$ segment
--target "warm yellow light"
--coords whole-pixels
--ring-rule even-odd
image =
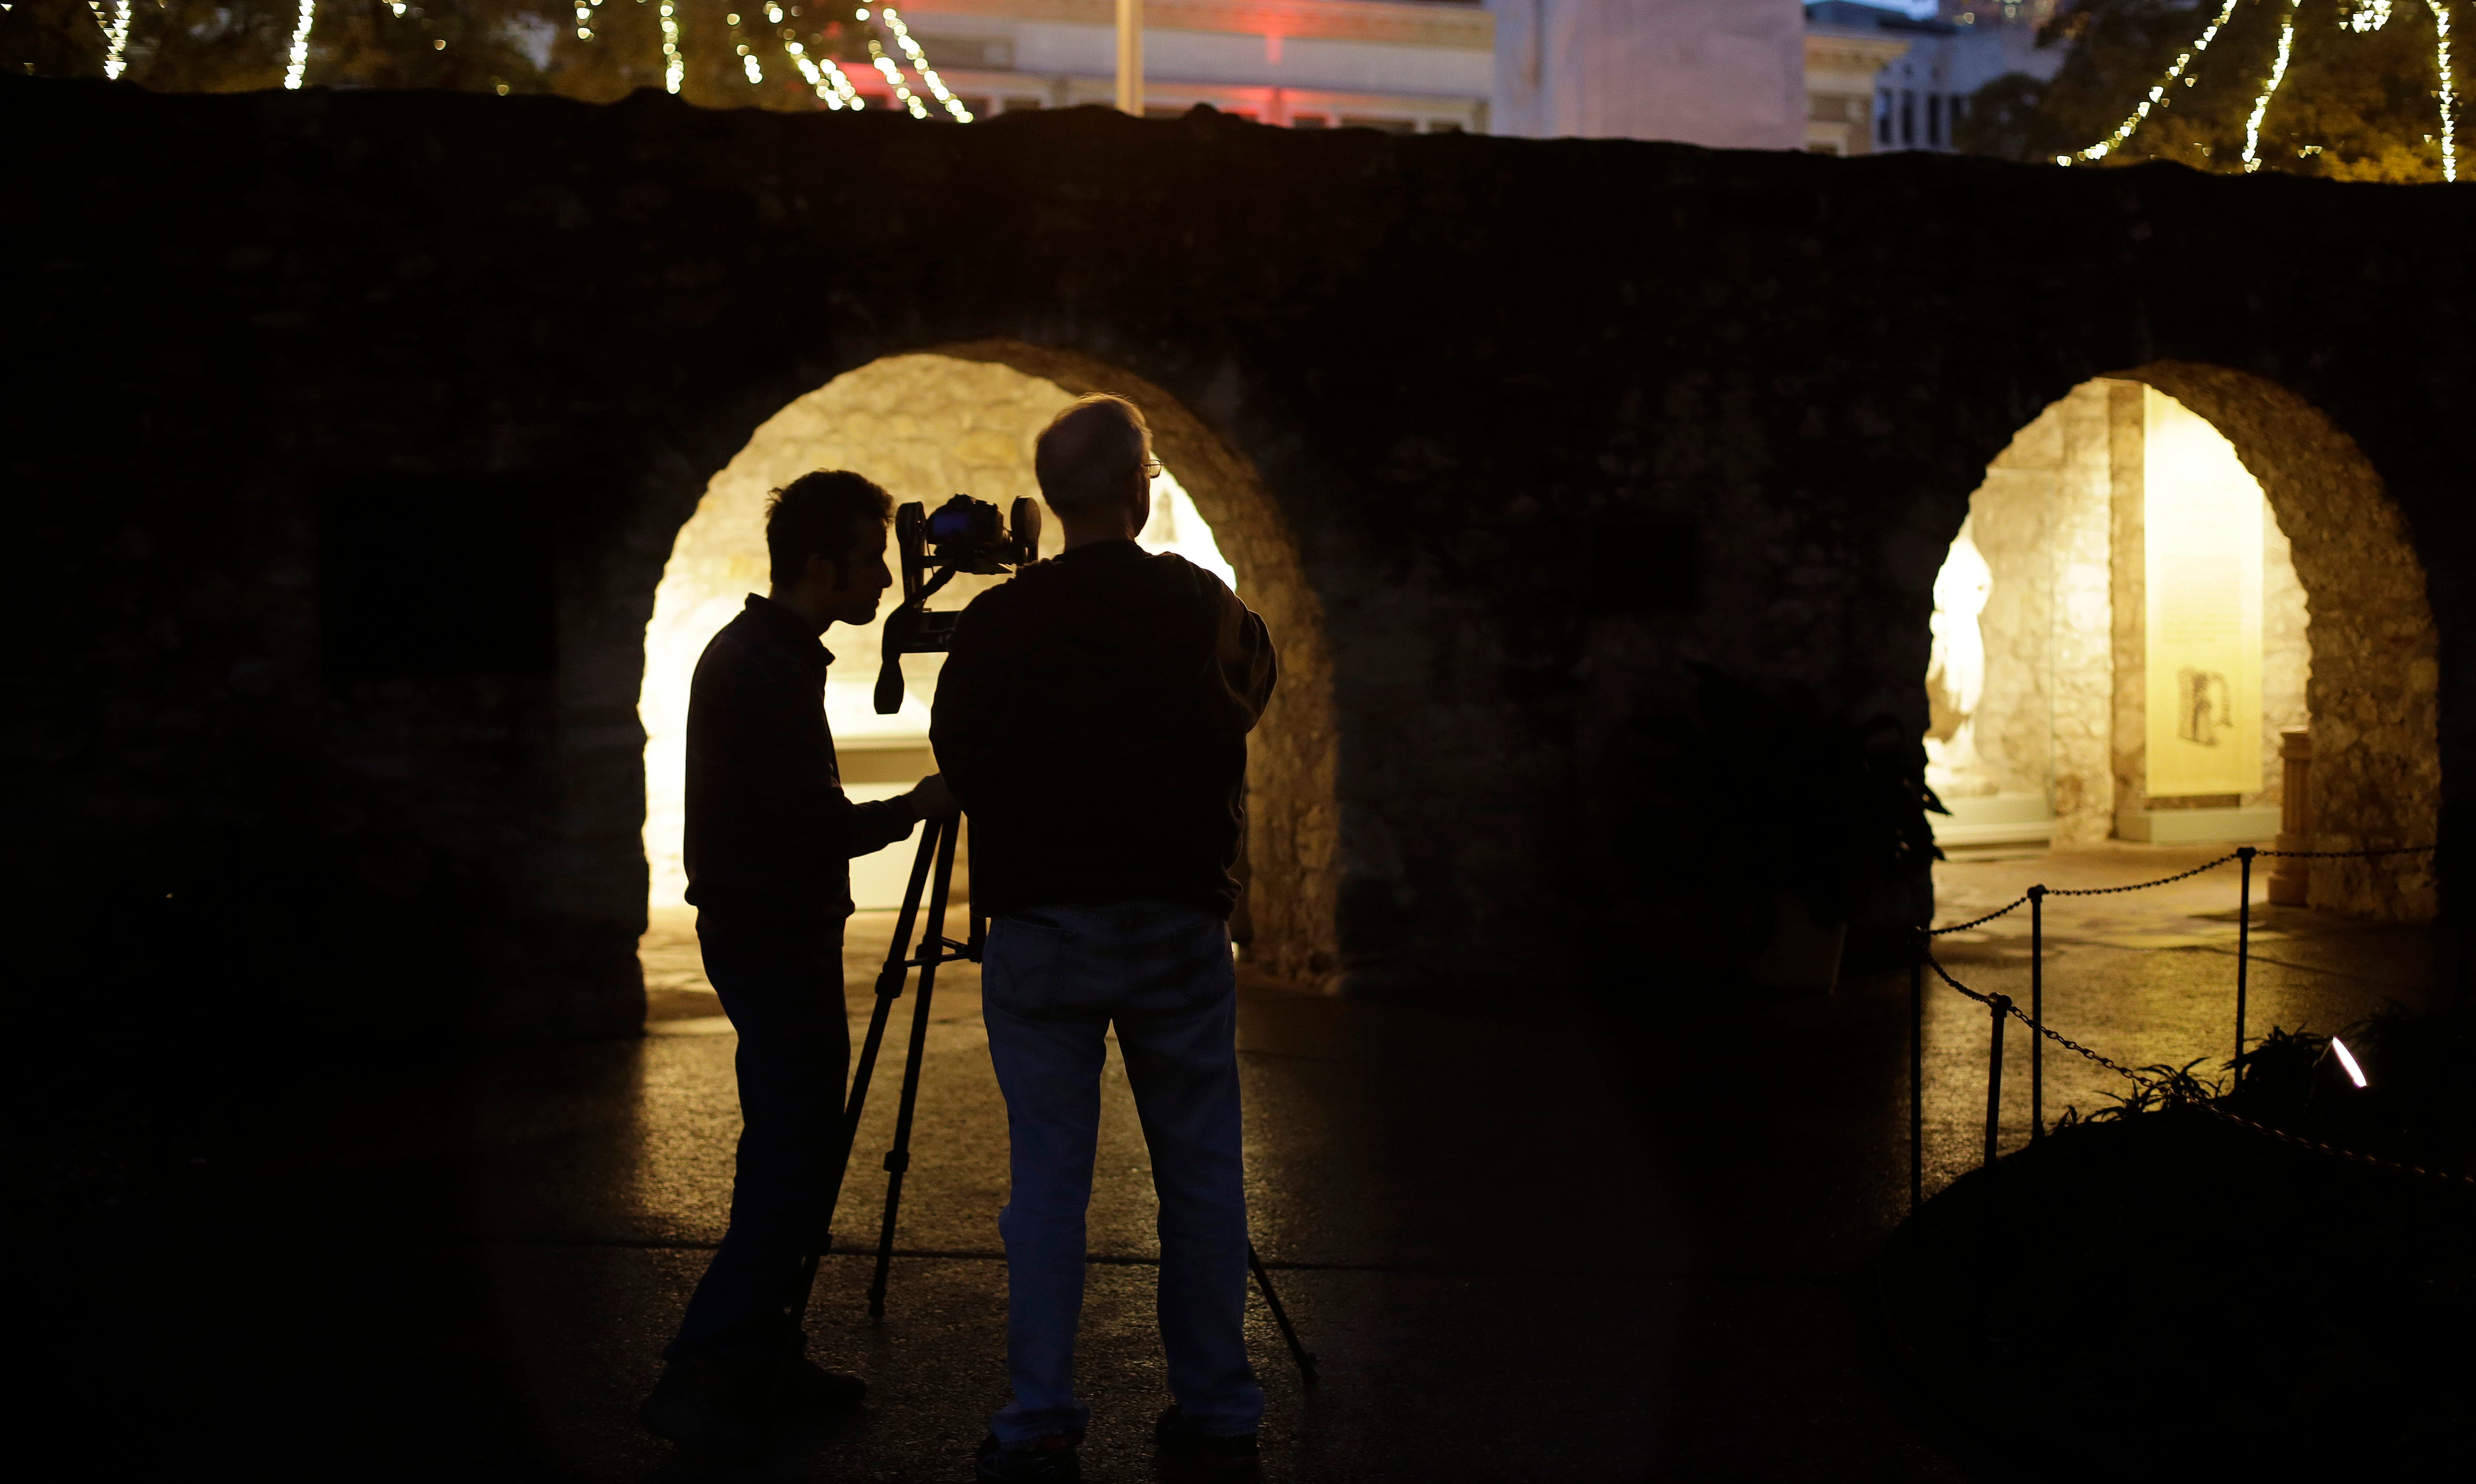
[[[684,76],[684,62],[681,45],[681,33],[672,0],[664,0],[659,9],[663,54],[666,60],[665,72],[665,90],[675,95],[681,91]]]
[[[2148,794],[2162,798],[2245,792],[2261,787],[2264,494],[2231,444],[2214,426],[2167,395],[2149,387],[2142,390],[2146,770]]]
[[[2444,178],[2446,182],[2456,182],[2455,113],[2456,100],[2451,53],[2450,12],[2442,0],[2427,0],[2435,17],[2437,30],[2437,68],[2439,79],[2438,96],[2440,110]]]
[[[2331,1050],[2336,1055],[2344,1071],[2355,1086],[2361,1089],[2368,1085],[2367,1079],[2356,1059],[2340,1040],[2335,1037],[2330,1042]]]
[[[287,89],[298,89],[302,85],[305,72],[309,38],[314,21],[315,0],[301,0],[297,15],[296,27],[291,39],[284,87]]]
[[[2294,12],[2302,0],[2290,0],[2290,10],[2283,18],[2282,33],[2272,70],[2256,101],[2247,122],[2246,144],[2241,157],[2244,170],[2249,173],[2259,169],[2258,150],[2259,129],[2272,99],[2282,83],[2290,60],[2294,29]]]
[[[88,0],[88,9],[107,40],[105,70],[108,79],[117,79],[125,69],[125,51],[133,12],[133,0],[116,0],[114,17],[106,21],[100,0]],[[298,87],[297,82],[287,82],[286,87]]]
[[[2160,88],[2154,88],[2148,98],[2105,139],[2077,153],[2077,159],[2094,161],[2102,159],[2128,139],[2147,116],[2151,101],[2156,100],[2166,85],[2181,80],[2189,63],[2207,49],[2231,16],[2240,0],[2227,0],[2214,20],[2187,50],[2183,52],[2169,67]],[[2057,164],[2069,165],[2074,161],[2074,156],[2057,156]]]

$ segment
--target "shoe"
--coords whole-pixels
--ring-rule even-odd
[[[691,1454],[728,1465],[753,1461],[763,1449],[770,1434],[766,1423],[775,1388],[762,1383],[752,1369],[710,1356],[690,1353],[670,1360],[655,1389],[638,1409],[638,1418],[649,1431]]]
[[[1164,1454],[1207,1470],[1235,1472],[1254,1469],[1258,1462],[1257,1437],[1254,1432],[1231,1435],[1206,1433],[1184,1417],[1179,1406],[1172,1405],[1161,1414],[1155,1424],[1155,1444]]]
[[[794,1356],[778,1374],[772,1406],[783,1416],[810,1416],[846,1410],[858,1406],[866,1397],[867,1384],[856,1376],[828,1370],[804,1355]]]
[[[1077,1448],[1084,1436],[1079,1430],[1072,1433],[1046,1435],[1031,1444],[1017,1447],[1006,1447],[993,1434],[984,1437],[976,1453],[976,1479],[981,1484],[1078,1484],[1081,1477]]]

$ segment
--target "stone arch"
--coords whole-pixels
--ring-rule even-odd
[[[2290,541],[2296,574],[2306,592],[2312,668],[2307,689],[2315,745],[2311,793],[2317,847],[2332,850],[2433,844],[2438,838],[2441,786],[2439,736],[2439,649],[2424,569],[2402,513],[2354,439],[2304,398],[2262,377],[2208,364],[2165,359],[2119,373],[2176,398],[2217,429],[2260,484]],[[2419,855],[2314,862],[2312,892],[2315,904],[2394,922],[2429,920],[2438,907],[2433,858]]]
[[[2263,492],[2303,602],[2302,639],[2310,659],[2301,689],[2314,738],[2311,797],[2315,847],[2335,851],[2435,844],[2442,788],[2439,742],[2439,636],[2422,566],[2402,512],[2354,439],[2307,400],[2266,379],[2216,365],[2163,359],[2084,381],[2041,411],[1987,471],[1988,489],[2034,431],[2071,408],[2105,439],[2107,386],[2138,396],[2136,384],[2156,389],[2217,431]],[[2083,695],[2070,714],[2115,713],[2117,737],[2082,734],[2058,721],[2053,736],[2056,842],[2105,838],[2123,762],[2119,690],[2113,703]],[[2387,921],[2429,921],[2439,904],[2431,854],[2314,862],[2310,894],[2314,905]],[[2093,527],[2086,499],[2045,534],[2054,547],[2049,601],[2061,613],[2076,581],[2106,605],[2108,551],[2125,532],[2110,530],[2103,493],[2124,445],[2069,456],[2100,490]],[[2058,622],[2047,704],[2071,691],[2107,691],[2126,657],[2082,623],[2068,635]],[[2093,414],[2078,405],[2094,396]]]
[[[1174,396],[1157,385],[1093,358],[1005,339],[895,348],[842,368],[780,401],[782,409],[857,371],[904,358],[933,358],[999,366],[1049,383],[1068,397],[1102,390],[1127,397],[1142,408],[1154,432],[1157,452],[1209,527],[1247,602],[1265,617],[1280,649],[1283,675],[1274,703],[1250,742],[1250,960],[1272,975],[1302,982],[1319,981],[1334,968],[1334,905],[1337,889],[1334,728],[1331,713],[1331,671],[1321,603],[1306,581],[1296,536],[1251,463]],[[646,532],[663,546],[656,579],[711,484],[702,480],[686,502],[665,499],[658,531]],[[756,439],[779,408],[764,408],[715,465],[715,477]],[[642,610],[653,616],[650,587]]]

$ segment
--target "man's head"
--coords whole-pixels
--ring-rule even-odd
[[[854,472],[820,471],[805,475],[772,493],[765,515],[773,598],[802,612],[822,631],[832,621],[862,626],[874,619],[879,598],[893,581],[883,554],[892,501],[882,488]]]
[[[1097,394],[1078,399],[1056,415],[1037,438],[1034,470],[1044,498],[1065,528],[1069,547],[1098,540],[1132,538],[1148,521],[1151,507],[1150,480],[1160,468],[1151,456],[1150,431],[1138,408],[1116,395]]]

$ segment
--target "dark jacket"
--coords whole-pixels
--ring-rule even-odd
[[[1270,698],[1275,680],[1275,654],[1263,623],[1216,578],[1175,555],[1151,555],[1124,540],[1084,545],[1034,565],[977,598],[962,614],[938,683],[932,731],[939,766],[970,815],[971,895],[976,910],[998,915],[1046,905],[1154,900],[1228,913],[1239,891],[1234,874],[1245,833],[1246,738]]]
[[[824,707],[824,685],[832,657],[799,615],[773,600],[751,594],[743,611],[709,641],[694,673],[687,721],[683,861],[688,880],[685,901],[717,916],[780,922],[838,922],[852,912],[849,860],[908,835],[918,818],[902,799],[854,805],[844,794]]]

